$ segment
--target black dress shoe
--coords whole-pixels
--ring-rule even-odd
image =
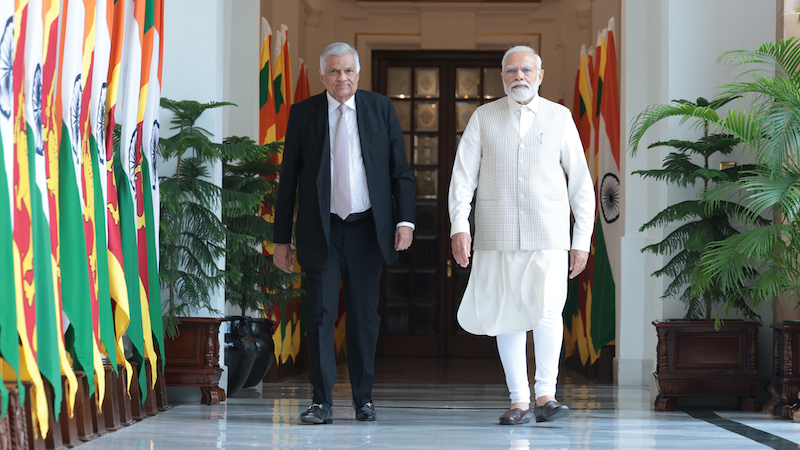
[[[374,404],[370,401],[358,407],[354,402],[353,406],[355,410],[356,416],[356,420],[361,421],[374,421],[378,418],[374,408]]]
[[[326,409],[320,404],[313,404],[305,411],[300,416],[300,422],[307,424],[331,424],[333,415],[332,411],[332,407]]]
[[[507,410],[499,419],[499,423],[502,425],[519,425],[529,423],[533,414],[532,409],[524,410],[517,408]]]
[[[567,406],[559,404],[557,401],[553,400],[548,402],[542,406],[536,405],[533,410],[536,422],[548,422],[569,417],[570,411]]]

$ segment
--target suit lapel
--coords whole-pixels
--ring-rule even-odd
[[[314,112],[314,126],[320,149],[319,170],[317,178],[317,185],[319,194],[321,211],[323,215],[329,210],[330,205],[329,203],[331,188],[330,169],[330,144],[328,120],[327,101],[327,96],[324,92],[317,96],[316,109]]]
[[[366,169],[369,153],[371,150],[368,139],[371,134],[371,125],[370,121],[371,113],[369,109],[369,104],[364,100],[365,96],[360,94],[360,90],[355,94],[358,131],[360,141],[362,156]]]

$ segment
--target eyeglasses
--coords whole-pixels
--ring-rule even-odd
[[[508,68],[504,71],[502,73],[506,76],[513,76],[517,74],[517,73],[519,69],[522,73],[522,74],[526,76],[530,76],[539,70],[528,67],[523,67],[522,69],[512,68]]]

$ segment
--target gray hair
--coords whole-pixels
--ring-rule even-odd
[[[534,55],[537,65],[537,70],[542,70],[542,59],[535,50],[530,47],[522,45],[518,45],[511,48],[505,53],[502,59],[501,64],[501,72],[505,71],[505,62],[508,56],[514,53],[523,51],[532,53]]]
[[[342,56],[349,53],[354,57],[356,73],[360,73],[360,63],[358,54],[355,48],[343,42],[337,42],[329,45],[323,52],[320,57],[320,73],[324,74],[326,62],[327,58],[331,56]]]

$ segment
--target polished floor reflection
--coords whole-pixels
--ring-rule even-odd
[[[387,360],[376,364],[377,381],[374,392],[378,422],[368,423],[354,421],[346,369],[341,367],[334,395],[334,422],[330,425],[299,425],[298,416],[309,404],[310,390],[304,377],[243,390],[239,396],[219,405],[180,404],[161,414],[82,445],[80,449],[239,449],[262,448],[285,449],[347,449],[365,447],[380,449],[632,449],[800,449],[800,424],[772,419],[763,413],[745,413],[727,410],[674,412],[655,412],[650,401],[650,393],[644,388],[622,388],[588,383],[565,372],[559,382],[558,398],[573,409],[570,419],[550,423],[510,426],[497,426],[497,419],[509,405],[499,362],[491,360]]]

